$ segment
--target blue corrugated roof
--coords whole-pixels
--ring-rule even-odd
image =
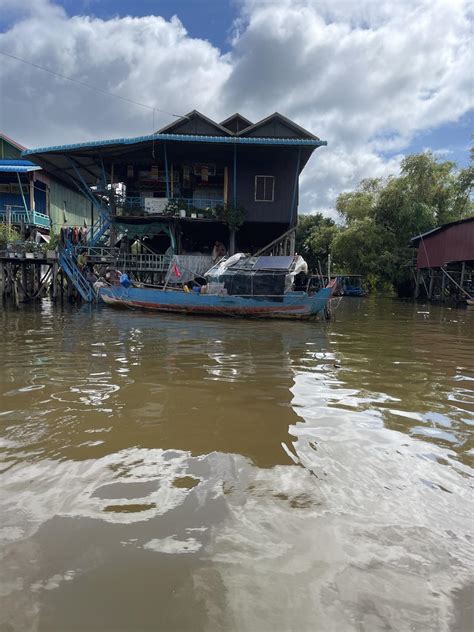
[[[150,141],[167,141],[196,142],[207,143],[234,144],[296,146],[318,147],[327,145],[327,141],[308,139],[294,138],[281,138],[234,137],[226,137],[172,134],[163,133],[136,137],[94,141],[74,144],[45,147],[29,149],[23,152],[22,155],[33,155],[43,153],[67,151],[78,149],[119,145],[130,145]]]
[[[42,168],[28,160],[14,159],[0,159],[0,172],[21,173],[38,170]]]
[[[21,166],[38,166],[36,165],[30,161],[22,159],[0,159],[0,165]]]

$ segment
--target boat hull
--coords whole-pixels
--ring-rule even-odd
[[[155,311],[199,315],[269,318],[309,319],[323,311],[332,295],[332,287],[323,288],[313,296],[309,296],[304,292],[289,292],[282,297],[260,297],[220,296],[177,291],[134,287],[111,286],[100,288],[99,293],[100,298],[107,304],[114,307],[151,310]]]

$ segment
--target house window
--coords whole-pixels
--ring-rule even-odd
[[[255,177],[255,201],[274,202],[274,184],[275,180],[274,176],[267,176],[259,175]]]

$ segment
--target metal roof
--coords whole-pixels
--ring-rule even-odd
[[[0,162],[0,172],[15,173],[23,173],[32,171],[41,170],[41,167],[27,160],[13,159],[2,159]]]
[[[323,141],[315,139],[287,138],[274,138],[207,136],[158,133],[144,136],[93,141],[66,145],[60,145],[29,149],[21,153],[24,156],[55,152],[66,152],[81,149],[100,147],[108,147],[116,145],[130,145],[153,141],[170,141],[204,143],[212,143],[238,145],[264,145],[318,147],[327,145],[327,141]]]
[[[410,240],[413,244],[425,238],[438,232],[446,229],[451,226],[468,222],[474,221],[474,216],[469,217],[456,220],[452,221],[439,226],[432,229],[424,233],[414,237]]]

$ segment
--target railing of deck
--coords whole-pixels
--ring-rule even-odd
[[[167,271],[172,258],[170,255],[148,254],[137,254],[139,255],[121,253],[118,257],[117,266],[124,271],[151,271],[162,272]]]
[[[24,207],[18,206],[11,206],[10,208],[6,207],[0,208],[0,222],[8,222],[18,225],[22,223],[46,228],[50,228],[50,219],[48,215],[32,210],[25,210]]]
[[[78,251],[82,252],[87,255],[88,258],[106,261],[112,260],[115,261],[119,254],[119,249],[115,247],[95,246],[88,246],[84,247],[79,244],[76,248],[76,252]]]
[[[224,204],[224,198],[218,199],[204,198],[200,199],[188,198],[171,199],[178,204],[180,208],[189,212],[196,209],[201,210],[214,209],[216,206]],[[117,209],[120,214],[124,215],[128,214],[135,215],[139,215],[148,214],[145,210],[145,198],[141,197],[128,197],[117,204]],[[155,214],[159,215],[161,213],[158,212],[149,214]]]

